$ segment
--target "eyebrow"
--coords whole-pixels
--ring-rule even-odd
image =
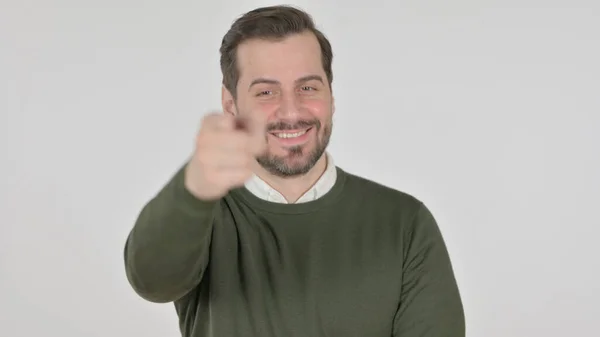
[[[295,84],[298,84],[314,80],[318,81],[324,84],[323,78],[319,75],[308,75],[295,80]],[[257,78],[250,83],[249,88],[249,89],[254,85],[263,83],[266,84],[280,84],[280,82],[276,80],[265,78]]]

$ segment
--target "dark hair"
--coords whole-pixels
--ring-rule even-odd
[[[237,63],[237,47],[242,43],[250,39],[261,39],[278,41],[294,34],[299,34],[308,31],[315,35],[320,45],[322,62],[330,87],[333,79],[332,68],[332,62],[333,56],[331,44],[322,32],[317,29],[311,16],[302,10],[286,5],[278,5],[258,8],[244,14],[235,21],[223,38],[220,50],[220,65],[223,77],[223,84],[233,96],[237,98],[236,89],[239,78],[239,69]]]

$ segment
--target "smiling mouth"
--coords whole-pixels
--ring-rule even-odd
[[[291,132],[287,132],[281,131],[283,132],[272,132],[271,134],[279,138],[285,139],[296,138],[301,136],[305,134],[311,130],[312,128],[313,127],[309,128],[304,130]]]

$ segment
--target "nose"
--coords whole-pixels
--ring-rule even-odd
[[[300,103],[298,99],[295,94],[289,94],[281,95],[279,108],[277,112],[278,117],[284,119],[294,119],[298,117],[301,113]]]

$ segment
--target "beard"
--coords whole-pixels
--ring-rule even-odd
[[[332,131],[332,122],[331,118],[325,125],[316,119],[312,120],[300,120],[293,123],[289,123],[282,121],[267,125],[267,132],[299,129],[306,128],[314,128],[315,133],[317,138],[315,148],[308,149],[309,144],[301,145],[288,148],[288,154],[284,156],[278,156],[267,152],[261,155],[256,158],[259,164],[268,172],[278,177],[287,178],[303,175],[309,172],[316,164],[325,152],[328,145]]]

